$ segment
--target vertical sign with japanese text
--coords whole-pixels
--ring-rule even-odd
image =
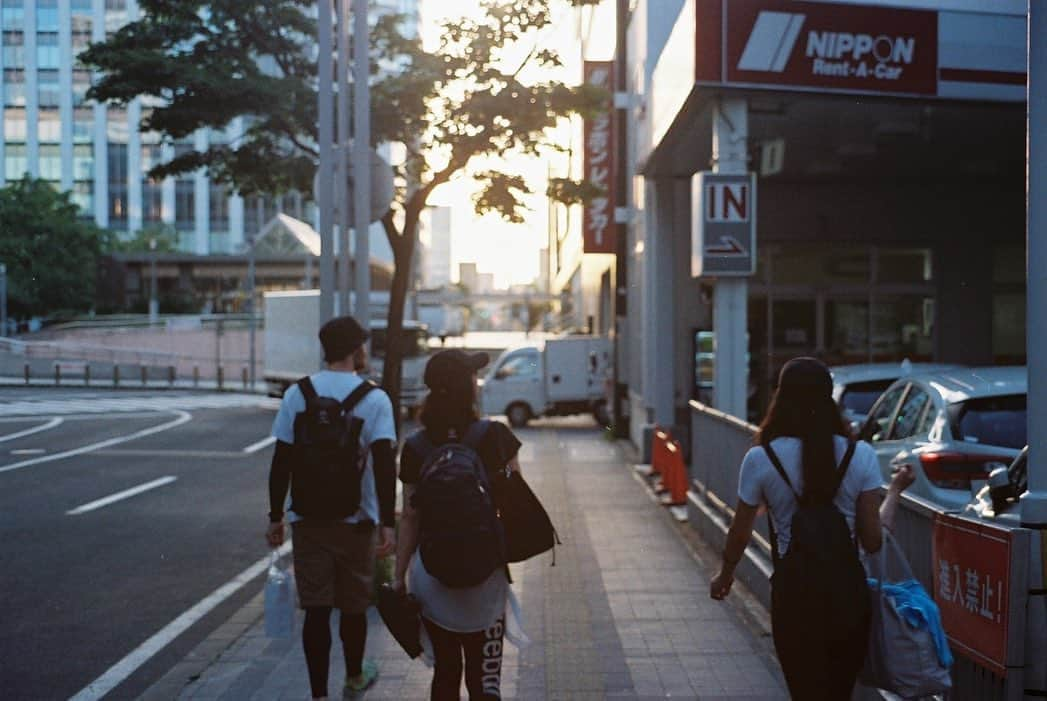
[[[979,664],[1001,674],[1006,674],[1010,595],[1011,540],[1007,531],[949,515],[936,515],[934,523],[932,553],[934,598],[940,609],[943,626],[954,648]]]
[[[600,190],[584,207],[583,225],[584,229],[584,253],[615,253],[616,224],[615,219],[615,144],[613,136],[613,61],[586,61],[584,65],[584,78],[586,83],[607,90],[606,109],[584,121],[584,160],[583,164],[586,180]]]

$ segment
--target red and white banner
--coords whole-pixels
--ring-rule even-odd
[[[606,109],[584,122],[584,156],[583,163],[585,179],[603,191],[585,204],[583,221],[585,253],[616,253],[615,197],[616,180],[615,165],[615,146],[613,124],[614,107],[613,102],[613,63],[609,61],[585,61],[584,66],[584,80],[589,84],[605,89],[607,93]]]
[[[944,515],[937,515],[934,522],[932,552],[934,598],[940,609],[943,626],[954,650],[1001,675],[1006,673],[1010,616],[1010,591],[1011,537],[1006,530],[976,523],[970,520]]]

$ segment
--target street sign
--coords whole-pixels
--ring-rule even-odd
[[[702,171],[692,179],[692,276],[735,277],[750,276],[755,272],[756,250],[756,182],[754,174],[720,174]]]

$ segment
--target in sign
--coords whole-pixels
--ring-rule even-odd
[[[750,218],[749,206],[751,201],[749,184],[741,182],[713,182],[706,185],[706,197],[705,218],[706,222],[727,223],[741,223],[748,222]]]

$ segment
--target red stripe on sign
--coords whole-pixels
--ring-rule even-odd
[[[939,79],[946,81],[1016,85],[1026,85],[1028,76],[1024,73],[1001,71],[949,68],[939,68]]]

